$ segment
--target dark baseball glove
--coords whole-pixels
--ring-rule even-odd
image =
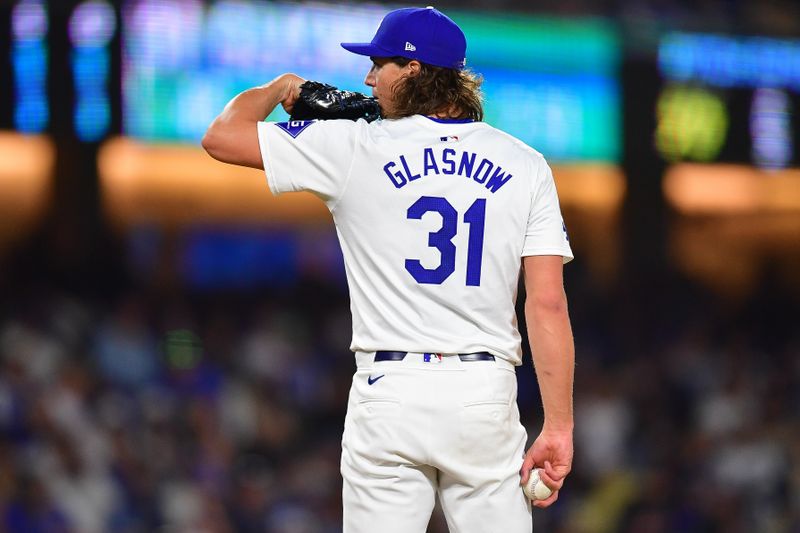
[[[363,118],[370,122],[380,118],[380,108],[376,98],[367,96],[361,93],[342,90],[330,85],[314,81],[306,81],[300,87],[300,94],[292,109],[291,120],[330,119],[345,119],[356,120]]]

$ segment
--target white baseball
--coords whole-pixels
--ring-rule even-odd
[[[552,494],[552,490],[548,487],[545,484],[540,478],[539,469],[536,468],[531,470],[527,484],[523,485],[523,490],[526,496],[531,500],[543,500],[548,498]]]

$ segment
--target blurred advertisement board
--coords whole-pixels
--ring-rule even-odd
[[[123,132],[142,140],[198,143],[209,123],[236,93],[253,86],[263,84],[281,73],[290,72],[352,90],[369,92],[363,82],[370,60],[344,51],[339,42],[370,40],[388,7],[372,5],[296,4],[234,0],[205,3],[198,0],[130,0],[123,7]],[[468,37],[467,65],[485,77],[486,121],[516,136],[554,161],[569,162],[591,161],[616,162],[621,157],[620,98],[617,78],[620,52],[619,37],[611,24],[598,21],[569,21],[537,17],[448,10],[448,14],[461,25]],[[279,109],[268,118],[278,120],[287,116]]]

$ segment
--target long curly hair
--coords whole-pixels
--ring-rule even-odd
[[[425,115],[448,114],[448,118],[483,120],[483,96],[480,88],[483,81],[482,77],[468,69],[458,70],[434,66],[420,62],[421,67],[418,74],[404,77],[393,87],[394,115],[399,118],[420,114]],[[395,57],[390,60],[402,67],[408,64],[411,60],[401,57]]]

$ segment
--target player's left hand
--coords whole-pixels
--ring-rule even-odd
[[[554,492],[546,499],[533,501],[534,506],[540,508],[546,508],[557,500],[565,479],[571,470],[573,455],[573,438],[571,430],[560,431],[544,429],[531,446],[526,453],[520,473],[521,477],[521,486],[526,484],[532,468],[542,468],[540,475],[542,481]]]

